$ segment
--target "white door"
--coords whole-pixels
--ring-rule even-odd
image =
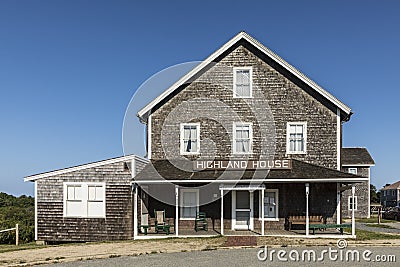
[[[245,230],[253,230],[253,192],[246,191],[242,190],[232,191],[232,229]]]

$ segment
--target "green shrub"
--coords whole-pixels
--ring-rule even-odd
[[[19,197],[17,197],[0,192],[0,230],[14,228],[16,224],[19,224],[19,237],[20,243],[26,243],[34,241],[34,198],[32,197],[23,195]],[[7,232],[0,233],[0,244],[15,244],[15,231],[9,231]]]

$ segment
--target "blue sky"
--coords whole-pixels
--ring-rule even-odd
[[[355,113],[349,123],[344,125],[344,146],[367,146],[377,164],[372,170],[372,183],[379,187],[400,179],[398,166],[399,160],[400,142],[395,138],[400,131],[399,115],[400,81],[400,50],[399,17],[400,1],[222,1],[77,1],[46,0],[28,1],[0,0],[0,191],[15,194],[33,194],[33,184],[23,182],[24,176],[122,155],[121,133],[125,110],[136,89],[153,74],[175,64],[203,59],[240,31],[245,30],[351,107]]]

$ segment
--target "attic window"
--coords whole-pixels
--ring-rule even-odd
[[[236,98],[251,98],[252,96],[252,68],[250,67],[238,67],[233,69],[234,73],[233,90],[233,97]]]

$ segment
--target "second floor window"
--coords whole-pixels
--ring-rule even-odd
[[[233,150],[234,154],[247,154],[252,152],[252,125],[249,123],[234,123],[233,128]]]
[[[306,153],[306,141],[307,135],[306,122],[297,122],[295,123],[288,123],[287,126],[287,154],[302,154]]]
[[[233,85],[234,97],[239,98],[251,98],[252,96],[252,68],[250,67],[242,67],[238,68],[234,68],[234,83]]]
[[[187,123],[185,124],[181,124],[181,131],[180,136],[181,134],[181,154],[195,154],[199,153],[200,145],[200,124],[198,123]]]

